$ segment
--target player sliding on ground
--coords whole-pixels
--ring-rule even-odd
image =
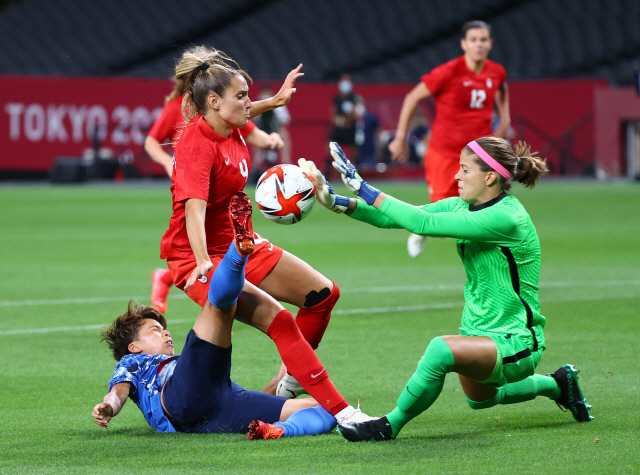
[[[243,287],[252,285],[245,282],[245,265],[255,246],[251,224],[251,204],[245,193],[239,192],[233,196],[230,207],[231,219],[235,229],[235,238],[212,276],[207,300],[186,340],[182,355],[174,357],[174,346],[164,316],[153,307],[129,304],[128,311],[116,319],[102,334],[109,345],[118,364],[109,385],[109,392],[101,403],[94,407],[92,415],[98,425],[107,428],[111,418],[118,414],[129,396],[138,406],[148,423],[158,431],[203,433],[222,432],[249,432],[249,438],[260,439],[327,433],[335,427],[336,420],[347,415],[364,419],[365,415],[349,406],[334,417],[312,398],[295,400],[244,389],[230,380],[231,354],[231,331],[237,305],[248,305],[242,301]],[[300,334],[291,317],[291,324],[298,334],[296,355],[309,354],[315,356],[309,345]],[[311,367],[312,378],[326,371],[318,359]],[[334,388],[335,401],[322,401],[332,404],[344,400]]]
[[[415,207],[387,195],[364,182],[337,144],[330,144],[335,166],[346,184],[361,200],[337,196],[313,163],[300,159],[300,166],[313,178],[319,201],[327,208],[381,228],[403,228],[419,235],[454,238],[468,278],[464,291],[465,303],[459,335],[448,335],[434,338],[429,344],[415,372],[406,385],[393,411],[378,420],[339,424],[338,430],[349,441],[393,440],[408,422],[430,407],[440,394],[447,373],[457,372],[471,409],[479,409],[531,400],[540,395],[554,399],[560,407],[570,411],[579,423],[592,419],[588,405],[577,384],[577,370],[571,365],[565,365],[549,376],[534,374],[545,347],[544,332],[545,318],[539,313],[538,288],[540,265],[540,245],[536,230],[528,214],[518,199],[508,193],[511,178],[532,189],[541,175],[547,171],[546,162],[537,157],[524,142],[519,142],[514,151],[503,138],[483,137],[469,143],[461,152],[459,170],[456,175],[460,197],[445,199],[429,205]]]

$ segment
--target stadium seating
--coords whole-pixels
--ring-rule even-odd
[[[505,65],[512,79],[577,76],[604,76],[617,83],[631,83],[633,71],[640,68],[640,3],[636,0],[534,0],[421,0],[326,0],[315,2],[304,0],[215,0],[134,2],[127,0],[94,1],[76,0],[26,0],[9,5],[0,14],[0,72],[7,74],[122,75],[161,77],[170,75],[175,59],[186,44],[211,44],[230,54],[257,79],[280,79],[299,62],[304,62],[307,79],[321,81],[334,80],[343,72],[350,72],[357,82],[414,82],[432,67],[460,54],[459,41],[460,27],[465,21],[475,18],[489,21],[494,28],[495,47],[491,57]]]

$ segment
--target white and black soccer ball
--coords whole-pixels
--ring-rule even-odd
[[[255,200],[262,214],[273,222],[281,224],[294,224],[300,221],[309,214],[315,202],[315,189],[313,183],[300,167],[289,164],[275,166],[267,170],[259,179],[256,188]]]

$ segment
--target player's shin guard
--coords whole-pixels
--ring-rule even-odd
[[[319,292],[312,291],[307,295],[306,308],[301,308],[298,312],[296,318],[296,323],[301,333],[314,350],[318,348],[318,346],[322,339],[330,320],[332,310],[340,296],[340,292],[337,285],[333,282],[333,290],[329,292],[329,288],[325,288]]]
[[[217,267],[212,276],[209,289],[208,298],[212,305],[218,308],[223,309],[232,307],[236,302],[243,288],[245,281],[245,275],[244,270],[248,257],[244,257],[240,255],[234,243],[232,242],[227,252]]]
[[[291,313],[287,310],[283,310],[276,315],[266,334],[275,342],[281,357],[289,372],[321,406],[334,416],[348,405],[346,401],[334,386],[328,376],[327,372],[309,344],[302,335]]]
[[[293,414],[284,422],[278,422],[273,424],[284,429],[284,433],[281,437],[288,437],[310,435],[317,435],[327,433],[334,429],[337,423],[336,419],[321,406],[316,406],[298,411]]]
[[[557,399],[560,395],[560,389],[555,381],[552,377],[535,374],[521,381],[507,384],[498,388],[498,392],[491,398],[485,401],[478,402],[467,398],[467,401],[470,407],[475,410],[488,408],[500,404],[504,405],[509,404],[513,404],[528,401],[533,399],[540,395],[548,397],[552,399]]]
[[[392,434],[395,438],[404,425],[430,407],[437,398],[441,392],[446,374],[453,370],[454,362],[453,354],[444,340],[440,337],[436,337],[429,344],[414,373],[406,385],[398,400],[396,408],[386,416],[392,428]]]

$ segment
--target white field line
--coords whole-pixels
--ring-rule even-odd
[[[379,307],[341,310],[336,310],[331,313],[334,315],[345,315],[368,314],[403,312],[411,312],[455,308],[463,307],[464,302],[450,302],[437,304],[408,306],[386,307]],[[22,329],[16,330],[0,331],[0,336],[9,335],[43,333],[63,332],[89,330],[99,330],[106,325],[86,325],[84,326],[72,326],[30,329]],[[542,303],[575,302],[592,301],[615,299],[631,299],[640,297],[636,294],[628,294],[619,296],[599,296],[577,297],[564,297],[547,300],[542,300]],[[177,319],[167,321],[171,324],[190,323],[195,321],[195,315],[193,319]]]
[[[147,300],[149,296],[117,296],[115,297],[93,297],[87,298],[65,299],[24,300],[14,301],[0,301],[0,308],[29,306],[82,304],[116,302],[126,302],[130,300],[143,301]],[[458,284],[442,285],[402,286],[370,287],[341,289],[341,293],[379,293],[412,292],[449,291],[462,290],[465,286]],[[576,281],[560,282],[549,282],[540,284],[540,288],[596,287],[627,286],[636,286],[640,285],[640,280],[613,280],[609,281],[578,282]],[[168,298],[172,300],[181,299],[187,299],[186,294],[174,291]]]

